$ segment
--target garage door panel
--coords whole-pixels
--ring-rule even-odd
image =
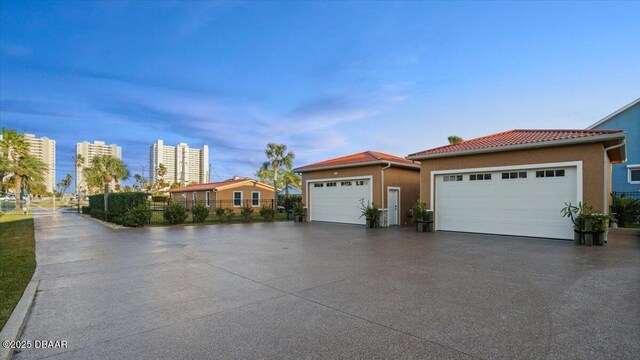
[[[360,216],[360,200],[363,198],[365,203],[370,202],[370,181],[361,179],[339,180],[325,179],[327,180],[310,182],[310,211],[311,221],[319,221],[334,222],[356,224],[365,224],[366,220]],[[364,185],[356,185],[356,180],[364,181]],[[351,186],[341,186],[345,182],[351,181]],[[335,183],[335,186],[327,186],[327,183]],[[322,187],[316,187],[315,184],[322,184]]]
[[[560,211],[565,202],[577,203],[576,167],[563,168],[565,177],[537,178],[535,170],[511,170],[510,172],[527,172],[526,178],[511,178],[503,179],[501,172],[489,171],[491,180],[469,180],[469,174],[463,174],[463,181],[444,181],[442,175],[436,176],[436,220],[438,229],[444,230],[555,238],[573,239],[573,232],[571,222],[561,216]]]

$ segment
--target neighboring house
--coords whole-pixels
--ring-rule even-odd
[[[421,161],[420,186],[420,197],[434,212],[436,230],[442,230],[550,238],[573,239],[573,229],[570,220],[561,216],[561,210],[567,203],[576,204],[580,202],[593,206],[596,211],[608,211],[609,197],[611,186],[611,164],[624,162],[626,155],[624,132],[617,130],[512,130],[411,154],[406,158]]]
[[[221,182],[195,185],[170,190],[171,202],[177,202],[184,203],[187,209],[191,209],[196,202],[212,209],[219,207],[232,208],[237,209],[243,206],[250,206],[258,209],[261,205],[274,206],[274,190],[273,186],[251,179],[242,178],[240,179],[233,179]]]
[[[308,213],[307,220],[357,224],[366,224],[366,219],[361,216],[360,206],[361,199],[366,204],[372,203],[385,210],[388,225],[408,224],[411,220],[405,215],[419,197],[419,164],[400,157],[372,151],[364,152],[328,160],[296,168],[295,171],[302,173],[302,199],[307,208]]]
[[[286,188],[278,191],[278,195],[281,196],[285,196],[288,192],[288,195],[301,195],[302,193],[301,189],[293,185],[288,185]]]
[[[627,138],[627,162],[624,164],[614,164],[612,175],[612,192],[640,192],[640,98],[634,101],[587,128],[600,130],[609,129],[618,129],[626,132]]]

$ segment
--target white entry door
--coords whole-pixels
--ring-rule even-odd
[[[321,221],[364,225],[366,221],[365,217],[361,217],[360,204],[362,198],[365,205],[370,203],[371,199],[371,181],[368,179],[349,179],[343,180],[327,179],[320,181],[314,180],[309,182],[310,206],[310,217],[311,221]]]
[[[388,211],[388,222],[389,226],[398,225],[400,224],[399,217],[399,189],[394,189],[390,188],[388,191],[387,205]]]
[[[435,213],[437,230],[443,230],[565,239],[573,239],[573,229],[570,220],[562,217],[560,210],[569,202],[576,204],[578,197],[576,167],[563,167],[504,171],[486,171],[475,173],[464,173],[441,175],[435,176],[436,198]]]

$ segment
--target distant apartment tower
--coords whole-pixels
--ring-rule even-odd
[[[170,146],[164,145],[164,141],[160,139],[150,146],[149,160],[150,176],[151,182],[155,182],[158,178],[158,166],[163,163],[167,171],[162,179],[169,184],[176,182],[183,186],[193,182],[201,184],[209,182],[209,150],[208,145],[204,145],[201,149],[190,148],[186,143],[180,143],[175,146]]]
[[[46,137],[36,138],[34,134],[28,134],[24,133],[24,138],[29,144],[29,150],[31,155],[44,163],[46,170],[44,176],[44,184],[47,192],[54,192],[56,187],[56,141]],[[0,139],[2,139],[2,135],[0,135]]]
[[[122,158],[122,152],[121,147],[114,144],[107,145],[102,141],[95,141],[92,143],[84,141],[76,144],[76,159],[81,155],[84,160],[76,169],[76,192],[87,192],[88,188],[83,176],[83,169],[89,166],[94,158],[94,157],[108,155],[120,159]],[[115,185],[115,183],[111,185]]]

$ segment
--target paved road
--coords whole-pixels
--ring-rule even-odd
[[[607,247],[575,247],[571,242],[451,233],[419,234],[407,229],[366,229],[349,225],[284,223],[178,227],[114,230],[73,214],[58,213],[36,217],[37,263],[36,278],[42,280],[22,340],[67,340],[68,349],[30,349],[16,355],[18,359],[47,357],[64,359],[87,358],[215,358],[219,359],[250,358],[465,358],[469,357],[534,358],[640,358],[640,245],[636,239],[612,240]]]

